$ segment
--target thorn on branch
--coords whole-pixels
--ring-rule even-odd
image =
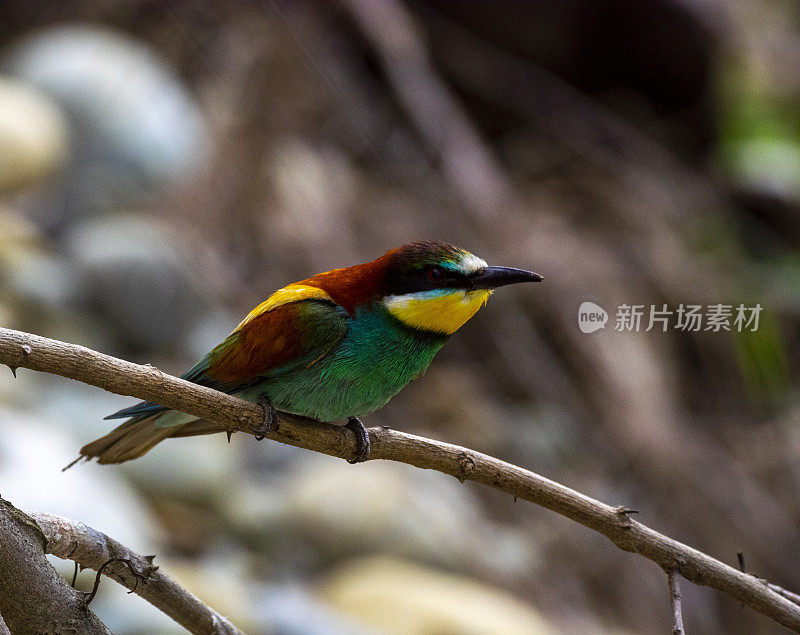
[[[32,350],[31,346],[28,344],[22,344],[20,347],[22,351],[23,357],[26,357],[31,354]],[[11,364],[7,364],[9,369],[10,369],[14,378],[17,378],[16,372],[19,366],[13,365]]]
[[[79,456],[67,465],[60,470],[64,472],[72,467],[76,464],[83,459],[85,462],[89,462],[92,458],[87,456],[81,455],[79,455]]]
[[[144,585],[146,582],[147,573],[141,573],[136,570],[129,558],[121,557],[114,557],[105,561],[98,570],[96,575],[92,591],[87,594],[84,600],[84,606],[87,607],[95,597],[98,590],[102,573],[107,566],[115,562],[120,562],[126,564],[134,576],[135,581],[133,589],[128,591],[129,594],[134,592],[138,586],[140,580]]]
[[[744,557],[743,552],[737,552],[737,557],[739,568],[742,573],[746,573],[746,569]],[[740,606],[743,611],[744,609],[744,604],[741,602]]]
[[[153,564],[153,561],[156,556],[154,555],[149,555],[147,556],[143,556],[143,558],[148,564],[148,566],[143,572],[144,575],[149,577],[154,572],[159,569],[159,566]]]
[[[620,505],[615,508],[616,513],[620,519],[620,523],[623,528],[630,528],[631,520],[630,515],[639,513],[638,510],[633,509]]]
[[[737,552],[737,557],[739,568],[740,569],[742,573],[746,573],[746,570],[744,557],[743,552]]]

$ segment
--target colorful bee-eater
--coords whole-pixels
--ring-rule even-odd
[[[280,289],[250,312],[229,336],[181,377],[262,405],[265,412],[263,435],[274,428],[276,409],[328,422],[347,420],[357,439],[355,462],[369,458],[369,438],[359,417],[377,410],[425,370],[447,339],[474,315],[498,286],[543,279],[540,275],[520,269],[488,266],[485,261],[462,249],[440,242],[416,242],[392,250],[372,262],[322,273]],[[98,459],[99,463],[117,463],[140,457],[165,438],[224,432],[222,426],[149,402],[143,402],[110,415],[107,419],[128,418],[121,426],[81,449],[81,457]]]

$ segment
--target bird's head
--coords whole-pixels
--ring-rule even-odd
[[[526,270],[488,265],[484,260],[465,250],[443,242],[415,242],[390,251],[376,261],[383,269],[385,273],[381,302],[392,315],[405,325],[417,329],[447,335],[452,334],[472,317],[485,303],[496,288],[510,284],[542,281],[542,276]]]

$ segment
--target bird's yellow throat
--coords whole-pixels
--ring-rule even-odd
[[[391,296],[384,299],[383,303],[393,316],[409,327],[450,335],[460,328],[485,304],[492,291],[487,289],[468,291],[458,289],[430,291]]]

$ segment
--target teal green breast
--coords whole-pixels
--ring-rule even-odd
[[[260,391],[266,392],[276,409],[328,421],[367,414],[383,406],[406,385],[423,373],[448,337],[407,328],[395,318],[381,305],[376,303],[369,309],[359,309],[354,317],[348,320],[347,334],[340,344],[323,358],[311,367],[269,380],[241,395],[244,399],[254,399]]]

